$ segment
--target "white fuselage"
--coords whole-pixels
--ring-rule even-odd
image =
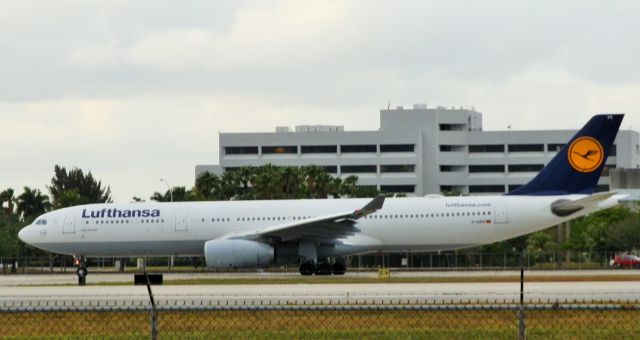
[[[206,241],[318,216],[357,209],[365,205],[371,199],[322,199],[316,200],[231,201],[123,204],[95,204],[65,208],[42,215],[31,225],[23,229],[19,236],[25,242],[48,251],[79,256],[191,256],[202,255]],[[552,202],[562,199],[578,199],[585,195],[562,196],[506,196],[390,198],[385,201],[383,208],[357,221],[356,227],[362,231],[341,240],[340,245],[319,248],[319,256],[338,256],[360,253],[384,251],[426,251],[456,249],[495,242],[534,232],[579,216],[615,205],[618,200],[611,198],[602,202],[596,208],[582,210],[567,217],[556,217],[549,208]]]

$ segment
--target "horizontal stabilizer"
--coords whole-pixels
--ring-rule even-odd
[[[597,205],[599,203],[608,199],[616,194],[616,192],[599,192],[577,200],[573,200],[561,199],[556,201],[551,204],[551,209],[553,213],[557,216],[562,217],[568,216],[585,208]]]

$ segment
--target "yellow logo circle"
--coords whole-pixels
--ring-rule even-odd
[[[595,171],[602,164],[604,157],[603,149],[600,143],[595,139],[591,137],[579,137],[570,146],[568,150],[568,159],[570,164],[576,171],[586,173]]]

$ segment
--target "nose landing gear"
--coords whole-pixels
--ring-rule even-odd
[[[86,284],[86,278],[88,274],[87,266],[86,264],[86,260],[84,257],[80,256],[81,257],[75,257],[74,260],[74,264],[77,268],[76,270],[76,274],[78,277],[78,284],[82,286]]]

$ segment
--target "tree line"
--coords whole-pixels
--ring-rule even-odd
[[[344,197],[373,197],[380,193],[374,187],[362,186],[357,186],[358,176],[350,176],[343,179],[339,177],[333,177],[322,167],[314,165],[299,167],[277,167],[269,164],[259,167],[245,166],[233,171],[229,171],[219,176],[210,172],[201,173],[196,179],[194,187],[188,190],[184,186],[172,188],[163,193],[155,192],[149,199],[160,202],[169,202],[172,196],[174,201],[206,201],[229,200],[262,200],[285,199],[317,199],[331,197],[335,198]]]
[[[51,210],[88,203],[106,203],[111,202],[111,192],[108,186],[104,187],[100,181],[96,180],[90,172],[85,174],[81,169],[75,168],[68,171],[65,167],[57,165],[54,168],[54,175],[51,180],[51,184],[46,187],[50,195],[42,193],[39,189],[35,189],[25,186],[22,193],[16,197],[14,189],[8,188],[0,191],[0,206],[2,210],[0,217],[0,256],[45,255],[43,251],[27,246],[18,239],[17,234],[21,228],[32,223],[35,218]]]

